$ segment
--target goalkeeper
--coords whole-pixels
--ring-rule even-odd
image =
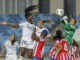
[[[71,22],[69,24],[67,20],[69,19],[67,18],[69,17],[65,16],[61,19],[61,21],[64,25],[64,29],[65,28],[63,32],[64,35],[67,40],[67,41],[69,44],[69,49],[70,51],[72,40],[72,38],[74,34],[76,28],[75,27],[76,22],[77,22],[75,18],[73,18],[69,21]]]

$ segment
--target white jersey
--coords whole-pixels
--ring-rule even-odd
[[[7,40],[4,44],[5,47],[7,51],[7,54],[16,54],[16,47],[20,47],[19,46],[18,42],[15,42],[14,46],[13,44],[12,46],[10,40]]]
[[[30,23],[26,21],[27,22],[24,22],[20,24],[19,24],[22,29],[22,40],[28,41],[26,42],[28,43],[30,42],[33,41],[31,37],[34,29],[35,27],[35,25],[34,24],[30,24]]]
[[[39,38],[40,36],[40,35],[43,30],[47,30],[47,29],[43,27],[44,28],[38,28],[40,27],[36,26],[36,34]]]

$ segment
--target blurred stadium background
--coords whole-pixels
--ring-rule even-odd
[[[36,23],[38,19],[47,20],[45,19],[53,20],[54,22],[54,24],[50,24],[44,25],[47,29],[48,28],[51,33],[51,34],[55,34],[53,33],[58,29],[64,30],[64,28],[63,24],[60,23],[60,18],[62,18],[58,16],[54,13],[56,13],[56,9],[61,8],[62,10],[63,8],[65,12],[65,16],[66,14],[69,18],[69,19],[73,17],[75,17],[78,21],[78,23],[76,25],[76,31],[77,29],[76,38],[77,36],[79,41],[80,39],[79,40],[80,34],[77,32],[80,32],[80,27],[79,29],[80,23],[80,0],[0,0],[0,21],[7,21],[9,23],[16,24],[21,23],[21,22],[26,20],[24,16],[24,12],[25,8],[26,8],[31,5],[39,5],[39,9],[37,9],[33,11],[34,21],[33,21],[35,25],[37,25]],[[0,25],[0,51],[1,49],[1,48],[6,40],[9,40],[9,34],[13,33],[16,37],[20,44],[20,41],[20,40],[22,40],[17,37],[20,36],[22,31],[21,32],[21,28],[13,28],[8,26],[2,25]],[[48,53],[52,44],[50,41],[46,41],[45,46],[45,55],[47,56]],[[4,54],[6,53],[6,49],[5,48]],[[19,48],[17,48],[17,53],[19,50]]]

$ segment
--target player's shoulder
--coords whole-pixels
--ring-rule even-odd
[[[8,40],[4,41],[7,43],[10,41]]]
[[[9,42],[11,41],[7,40],[3,43],[5,44],[9,44]]]

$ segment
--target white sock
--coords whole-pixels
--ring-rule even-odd
[[[23,60],[23,57],[21,55],[18,60]]]

